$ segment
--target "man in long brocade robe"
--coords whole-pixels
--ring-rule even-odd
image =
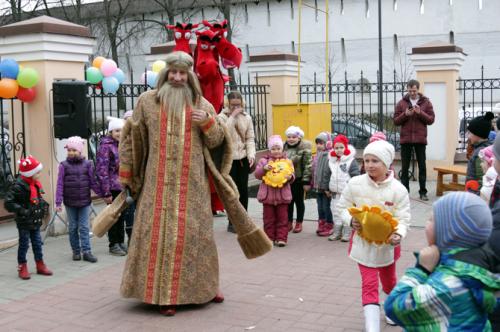
[[[210,301],[222,302],[223,298],[219,292],[218,257],[214,238],[209,186],[203,148],[213,149],[223,143],[225,130],[215,115],[212,105],[202,96],[198,81],[192,70],[193,59],[184,52],[173,52],[166,57],[167,66],[159,75],[157,88],[143,93],[139,98],[129,124],[132,128],[133,135],[125,135],[120,142],[120,177],[123,184],[131,189],[138,201],[133,232],[121,286],[122,296],[137,298],[148,304],[160,305],[160,312],[166,315],[174,315],[176,305],[206,303]],[[144,160],[140,166],[137,160]]]

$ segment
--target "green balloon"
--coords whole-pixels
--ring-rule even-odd
[[[38,82],[39,78],[38,74],[36,70],[32,68],[23,68],[19,73],[17,77],[17,81],[19,85],[20,86],[24,88],[31,88],[35,86]]]
[[[88,67],[86,71],[86,80],[90,82],[92,84],[98,84],[103,78],[103,76],[99,68],[93,67]]]

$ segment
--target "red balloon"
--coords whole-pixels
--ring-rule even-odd
[[[16,97],[20,100],[27,103],[31,102],[35,99],[36,95],[36,90],[33,88],[25,88],[19,87],[19,89]]]

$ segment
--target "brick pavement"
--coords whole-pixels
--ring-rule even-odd
[[[107,254],[107,239],[93,239],[93,248],[100,261],[95,264],[72,261],[67,236],[48,239],[44,249],[46,261],[56,274],[52,277],[33,275],[31,280],[23,281],[16,277],[16,247],[0,253],[0,331],[240,331],[362,331],[363,318],[360,300],[360,279],[356,264],[347,258],[346,252],[347,244],[328,241],[315,235],[315,222],[305,222],[303,234],[290,234],[289,246],[275,249],[270,253],[256,260],[247,260],[242,253],[233,234],[226,233],[226,218],[214,218],[215,236],[219,252],[221,289],[226,297],[225,303],[181,308],[175,317],[164,317],[159,315],[154,307],[142,304],[134,299],[122,299],[118,292],[124,261],[124,257],[113,257]],[[411,253],[425,244],[423,229],[413,228],[404,243],[402,257],[398,264],[398,275],[415,262]],[[249,210],[260,225],[261,205],[252,200]],[[399,328],[389,327],[382,322],[382,331],[399,331]],[[308,201],[307,211],[313,211],[314,202]],[[417,204],[413,204],[421,216],[423,208]],[[35,265],[30,261],[32,273]]]

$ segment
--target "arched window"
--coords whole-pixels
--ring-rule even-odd
[[[454,44],[455,43],[454,38],[454,33],[455,32],[451,31],[449,33],[449,42],[450,44]]]

